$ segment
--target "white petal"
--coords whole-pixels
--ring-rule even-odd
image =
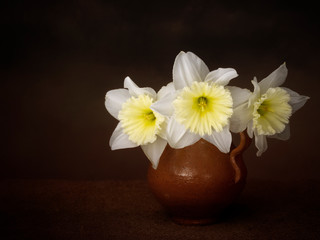
[[[290,137],[290,126],[288,125],[286,125],[285,129],[280,133],[273,135],[267,137],[274,138],[285,141],[289,139]]]
[[[163,139],[160,137],[158,137],[156,141],[152,143],[145,145],[141,145],[141,147],[143,151],[147,157],[151,162],[154,169],[156,169],[158,165],[160,158],[167,144],[167,142]]]
[[[205,81],[208,82],[216,83],[216,84],[224,86],[228,84],[230,81],[232,79],[238,76],[238,75],[235,69],[231,68],[218,68],[218,69],[211,72],[206,76]]]
[[[169,117],[165,117],[165,118],[164,122],[162,122],[160,131],[157,135],[166,140],[167,140],[167,127],[169,119]]]
[[[154,99],[156,99],[156,93],[153,89],[148,87],[144,88],[141,88],[136,85],[132,80],[130,77],[126,77],[124,81],[124,88],[126,88],[130,91],[129,92],[131,95],[136,97],[143,94],[147,94],[151,96]]]
[[[118,114],[122,107],[122,104],[128,100],[131,96],[129,93],[129,91],[125,89],[117,89],[109,91],[108,91],[105,97],[105,106],[107,110],[111,115],[117,119],[118,119]]]
[[[118,123],[118,124],[112,135],[110,139],[109,144],[112,150],[122,149],[127,148],[133,148],[138,146],[138,145],[129,140],[128,135],[127,135],[124,133],[123,132],[120,123]]]
[[[174,63],[173,70],[173,81],[174,85],[177,90],[191,85],[193,81],[203,81],[208,73],[209,73],[209,69],[206,65],[201,59],[191,52],[183,53],[185,52],[180,52],[177,56]]]
[[[174,86],[173,82],[168,83],[166,86],[164,86],[158,91],[157,96],[157,100],[159,100],[166,96],[166,95],[174,93],[176,91]]]
[[[183,148],[187,146],[191,145],[200,140],[201,137],[186,130],[184,126],[179,123],[172,117],[169,120],[167,127],[167,140],[169,144],[172,148]]]
[[[244,104],[242,103],[247,102],[252,93],[248,89],[244,89],[237,87],[231,86],[227,86],[229,87],[225,87],[230,91],[233,101],[233,108],[235,108],[241,104]]]
[[[252,138],[253,138],[253,122],[251,119],[248,123],[247,128],[247,132],[249,137]]]
[[[264,94],[269,88],[273,88],[277,87],[281,85],[285,82],[288,72],[287,68],[285,63],[278,68],[274,71],[268,76],[261,81],[260,80],[259,85],[261,90],[261,94]]]
[[[289,105],[290,104],[292,108],[292,113],[296,112],[298,110],[302,107],[303,107],[307,100],[310,99],[308,96],[299,95],[298,93],[293,91],[293,90],[283,87],[281,87],[289,93],[290,97]]]
[[[265,152],[267,149],[268,148],[266,136],[264,135],[258,135],[255,131],[255,146],[256,146],[258,150],[257,152],[257,156],[261,156],[263,152]]]
[[[259,84],[258,85],[257,80],[255,76],[254,79],[251,81],[254,86],[254,90],[250,97],[249,98],[248,105],[250,106],[254,104],[256,100],[257,101],[259,97],[260,99],[261,93],[261,92]]]
[[[224,153],[228,153],[230,150],[230,148],[232,140],[232,136],[229,130],[229,127],[227,126],[220,132],[216,132],[214,131],[212,135],[205,135],[203,138],[207,141],[211,143],[217,147],[220,151]]]
[[[231,132],[238,133],[244,131],[247,127],[248,124],[251,119],[252,121],[252,107],[248,107],[248,103],[246,102],[242,104],[234,109],[233,114],[230,119],[230,128]]]
[[[174,108],[172,104],[173,101],[176,97],[176,92],[168,94],[167,95],[163,97],[159,100],[152,104],[150,107],[152,110],[157,112],[161,114],[162,115],[170,117],[173,113],[174,112]]]

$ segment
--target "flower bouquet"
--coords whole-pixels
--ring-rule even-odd
[[[112,150],[141,146],[142,150],[150,161],[152,166],[149,172],[149,180],[156,196],[164,205],[168,205],[177,222],[182,223],[207,223],[212,221],[212,215],[219,213],[222,208],[229,204],[242,189],[245,181],[246,172],[240,154],[244,147],[253,137],[257,151],[257,157],[267,150],[267,137],[275,138],[286,141],[290,136],[289,120],[292,115],[305,104],[309,97],[300,95],[296,92],[281,86],[285,82],[288,72],[285,63],[259,82],[255,78],[251,81],[253,85],[253,91],[229,85],[230,81],[238,76],[236,70],[232,68],[219,68],[211,72],[203,61],[192,52],[180,52],[175,59],[173,67],[173,81],[164,86],[157,92],[148,87],[140,88],[127,76],[124,81],[124,88],[108,91],[105,100],[105,105],[109,113],[119,121],[110,139],[110,146]],[[219,169],[215,176],[210,177],[209,167],[200,162],[209,155],[210,160],[215,155],[218,159],[212,169]],[[232,133],[241,133],[242,143],[237,148],[232,145]],[[191,155],[196,159],[192,161],[206,169],[204,173],[200,174],[199,166],[195,167],[191,166],[189,160]],[[164,166],[169,154],[174,159],[181,156],[178,163],[171,159],[168,168]],[[198,200],[201,194],[216,199],[211,202],[207,200]],[[205,178],[212,182],[219,183],[219,187],[210,187],[209,183],[203,183]],[[221,192],[227,186],[231,186],[233,194]],[[230,176],[220,176],[225,169],[230,169]],[[232,167],[227,166],[222,169],[218,167],[229,161]],[[183,196],[173,196],[180,188]],[[194,190],[184,189],[186,185],[193,186]],[[174,184],[173,190],[169,193],[169,184]],[[162,185],[160,192],[154,185]],[[177,175],[174,179],[169,180],[168,176]],[[156,175],[162,171],[166,176]],[[217,200],[217,196],[226,196]],[[217,210],[213,205],[220,205]],[[189,209],[197,209],[190,213]],[[236,174],[242,172],[242,177]],[[205,186],[201,191],[200,186]]]

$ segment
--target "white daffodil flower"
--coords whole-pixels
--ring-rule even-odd
[[[167,95],[152,105],[151,109],[165,116],[170,117],[166,128],[167,140],[170,146],[174,148],[182,148],[193,144],[202,138],[215,145],[221,151],[225,153],[229,152],[232,138],[229,128],[229,120],[233,112],[233,97],[239,96],[239,100],[247,97],[240,97],[249,91],[236,88],[229,88],[225,87],[230,80],[238,76],[237,72],[231,68],[221,68],[210,72],[207,66],[201,59],[191,52],[180,52],[176,57],[173,68],[173,82],[175,91]]]
[[[171,93],[173,89],[172,83],[164,87],[157,93],[151,88],[140,88],[127,76],[124,81],[124,89],[117,89],[106,92],[105,103],[106,108],[111,115],[120,121],[117,126],[112,135],[109,143],[112,150],[135,147],[140,146],[156,170],[160,157],[167,143],[165,139],[165,130],[167,119],[166,117],[150,109],[151,104],[155,103],[159,99]]]
[[[299,109],[305,104],[309,97],[300,95],[297,93],[287,88],[279,87],[285,82],[288,71],[284,63],[267,77],[258,83],[256,78],[251,82],[254,86],[254,91],[247,96],[247,100],[234,109],[234,113],[231,119],[231,124],[230,128],[232,132],[239,132],[243,131],[247,128],[248,135],[251,137],[255,136],[255,144],[258,150],[257,156],[261,156],[261,154],[267,150],[267,137],[278,138],[276,139],[287,140],[290,136],[289,119],[293,113]]]

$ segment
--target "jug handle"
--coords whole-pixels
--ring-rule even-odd
[[[234,149],[231,151],[230,156],[231,163],[235,171],[235,178],[234,180],[236,184],[240,179],[241,177],[241,171],[236,161],[236,157],[244,151],[250,146],[252,140],[248,135],[246,130],[242,132],[240,132],[240,142],[238,146]]]

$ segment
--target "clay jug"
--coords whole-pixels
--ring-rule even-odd
[[[240,134],[240,142],[238,147],[231,146],[231,152],[226,154],[221,152],[212,144],[202,139],[193,145],[180,149],[173,149],[167,146],[160,159],[158,167],[155,171],[150,165],[148,172],[148,182],[151,190],[157,199],[164,207],[171,218],[175,223],[192,225],[197,224],[207,224],[212,223],[218,220],[220,215],[226,207],[232,203],[239,195],[245,186],[247,171],[242,158],[242,153],[250,144],[251,139],[244,132]]]

